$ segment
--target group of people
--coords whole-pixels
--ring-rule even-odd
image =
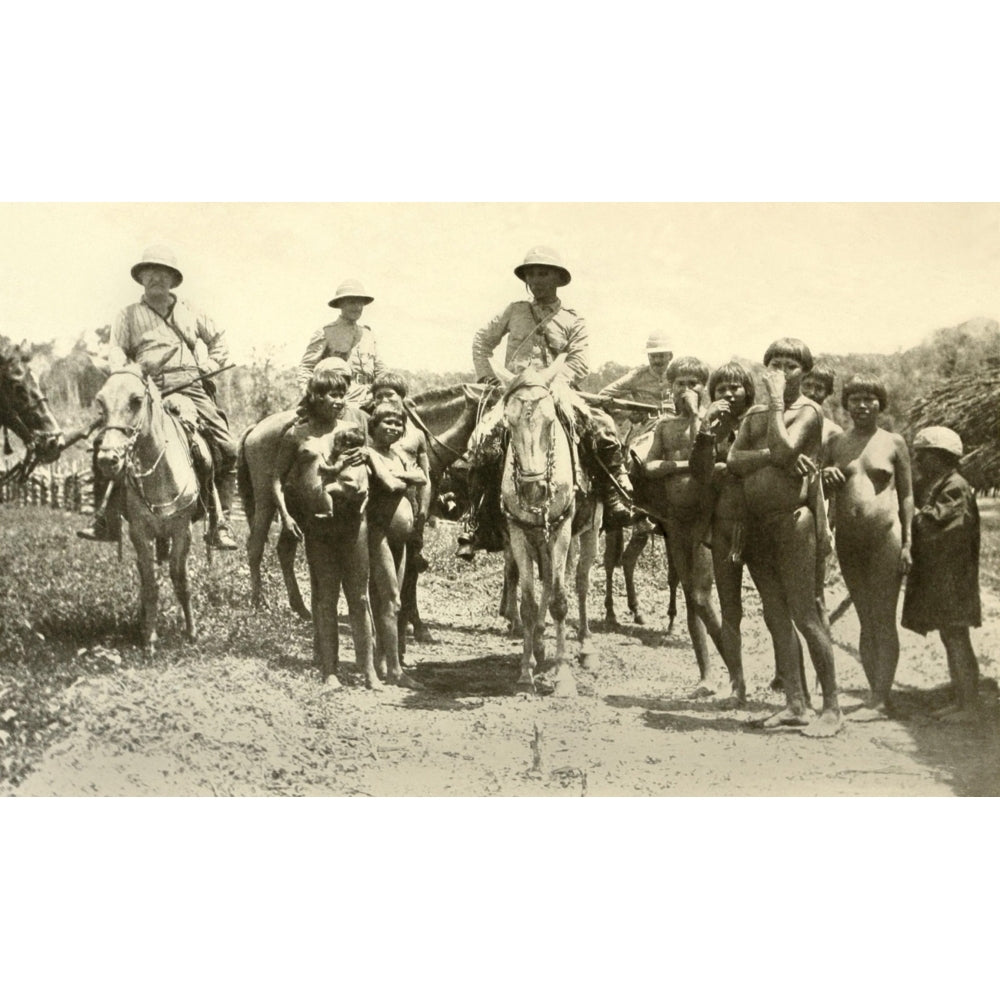
[[[868,704],[851,716],[860,722],[888,714],[899,649],[896,613],[902,580],[908,578],[901,624],[919,632],[940,631],[956,697],[943,716],[962,720],[975,710],[979,669],[968,633],[981,621],[978,587],[978,513],[973,492],[957,470],[964,449],[958,435],[946,427],[924,428],[912,441],[919,499],[915,504],[910,451],[903,438],[878,424],[889,402],[879,377],[855,373],[842,385],[842,400],[852,425],[845,431],[824,416],[822,403],[834,390],[835,373],[796,338],[778,339],[764,352],[760,402],[752,373],[735,360],[713,371],[697,357],[675,357],[665,334],[653,334],[646,343],[648,362],[589,398],[578,390],[590,367],[586,321],[558,297],[573,277],[556,250],[536,245],[512,271],[530,296],[513,302],[473,336],[472,359],[478,381],[499,387],[498,367],[514,375],[527,368],[555,368],[552,393],[587,479],[605,505],[604,528],[621,527],[651,513],[662,528],[685,593],[702,694],[713,689],[707,639],[711,639],[727,668],[736,701],[746,701],[740,638],[743,564],[758,589],[786,707],[765,722],[768,727],[798,726],[806,735],[833,736],[842,726],[829,621],[823,594],[829,556],[834,548],[861,625],[859,653],[871,689]],[[417,557],[431,500],[424,437],[406,422],[406,382],[386,369],[371,329],[359,321],[373,298],[354,280],[342,283],[329,303],[340,315],[312,335],[297,371],[302,396],[298,421],[289,426],[273,487],[284,529],[302,537],[293,508],[315,521],[334,516],[335,503],[368,496],[361,469],[378,484],[371,495],[377,589],[387,609],[398,605],[399,548],[391,541],[409,532]],[[144,290],[140,301],[125,308],[112,326],[108,365],[134,362],[193,409],[192,422],[211,444],[204,501],[209,513],[209,545],[235,549],[229,523],[238,448],[216,398],[211,376],[229,364],[225,337],[212,321],[173,294],[184,278],[169,248],[152,247],[130,272]],[[498,391],[471,436],[463,464],[468,473],[469,499],[457,556],[471,560],[479,548],[495,548],[499,464],[504,444]],[[653,434],[649,452],[626,467],[623,443],[612,414],[636,414]],[[286,502],[283,483],[295,462],[313,462],[313,494]],[[84,538],[107,541],[116,537],[112,507],[102,504]],[[819,716],[810,708],[801,637],[823,690]],[[708,599],[714,582],[721,618]],[[506,339],[503,366],[493,357]],[[402,678],[398,661],[389,670]]]

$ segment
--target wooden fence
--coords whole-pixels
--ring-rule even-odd
[[[16,463],[6,459],[0,472],[0,503],[9,503],[22,506],[41,506],[90,514],[93,510],[93,477],[90,467],[84,468],[78,463],[59,462],[37,468],[25,481],[18,477],[8,478],[7,474]]]

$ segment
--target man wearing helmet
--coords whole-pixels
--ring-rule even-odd
[[[562,304],[557,291],[571,282],[571,275],[554,250],[543,246],[531,249],[513,274],[527,285],[533,299],[513,302],[474,336],[472,350],[476,376],[480,382],[496,384],[497,380],[491,366],[492,354],[506,336],[507,340],[504,366],[514,374],[527,368],[546,368],[564,355],[564,372],[557,377],[552,389],[568,420],[573,421],[579,434],[581,461],[595,482],[605,506],[605,527],[625,526],[633,516],[627,498],[631,488],[624,470],[621,445],[613,422],[607,414],[591,409],[573,389],[589,372],[589,344],[584,319]],[[490,463],[481,446],[486,435],[480,427],[470,443],[470,479],[471,511],[457,551],[461,558],[472,559],[481,539],[478,520],[486,486],[476,472],[477,467]],[[497,421],[499,407],[482,422],[489,427]]]
[[[197,380],[199,375],[228,365],[228,350],[223,332],[208,317],[174,295],[173,291],[184,279],[171,250],[160,245],[148,248],[140,261],[131,268],[131,277],[145,289],[140,301],[124,308],[111,327],[108,362],[112,371],[131,361],[140,365],[145,375],[152,376],[162,393],[174,390],[193,405],[199,429],[209,442],[215,457],[213,473],[218,497],[218,509],[210,485],[203,491],[210,495],[208,543],[214,548],[228,550],[238,548],[229,528],[229,514],[234,492],[237,444],[230,431],[227,416],[216,404],[214,384],[208,379]],[[117,540],[115,526],[99,510],[92,529],[77,532],[80,537],[97,541]],[[201,479],[205,479],[207,463],[195,447],[192,454]],[[106,489],[95,469],[94,496],[103,496]]]
[[[370,327],[359,322],[365,306],[374,301],[358,280],[350,279],[340,284],[328,306],[340,310],[340,316],[333,322],[322,327],[313,334],[300,361],[297,373],[299,388],[304,392],[312,373],[318,362],[326,358],[338,357],[348,362],[353,372],[353,382],[348,397],[353,403],[363,400],[368,396],[370,383],[386,369],[379,356],[378,346]]]
[[[954,722],[975,721],[978,709],[979,665],[970,640],[970,627],[981,627],[979,580],[980,520],[974,491],[958,470],[964,449],[960,436],[948,427],[927,427],[916,434],[912,447],[919,500],[912,527],[912,567],[908,577],[902,615],[902,626],[923,635],[937,629],[946,652],[947,663],[953,686],[954,701],[936,713],[937,717]]]
[[[633,369],[601,390],[600,397],[610,400],[631,400],[659,407],[661,414],[673,411],[673,396],[670,383],[666,376],[667,369],[673,357],[673,352],[666,335],[660,332],[654,332],[646,339],[647,364]]]

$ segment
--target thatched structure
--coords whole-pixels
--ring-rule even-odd
[[[993,366],[973,374],[965,375],[937,383],[932,393],[919,399],[909,412],[909,437],[921,428],[932,425],[942,425],[954,429],[962,438],[966,453],[962,466],[962,473],[974,487],[983,488],[1000,486],[1000,366]]]

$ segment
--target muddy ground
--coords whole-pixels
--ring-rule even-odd
[[[454,525],[443,524],[429,534],[430,566],[420,600],[435,642],[410,645],[406,661],[427,690],[365,690],[355,675],[340,691],[324,688],[311,664],[311,629],[277,604],[258,615],[244,606],[222,611],[237,620],[226,653],[196,659],[173,655],[182,643],[175,623],[153,663],[126,656],[121,669],[81,677],[60,696],[67,730],[9,795],[60,795],[619,796],[899,796],[994,795],[1000,792],[1000,744],[996,688],[1000,600],[984,592],[984,628],[973,633],[983,672],[984,716],[979,725],[948,725],[929,716],[946,699],[947,672],[939,642],[903,632],[896,719],[848,726],[835,739],[810,740],[793,731],[765,731],[754,723],[782,702],[769,688],[773,663],[755,592],[747,585],[744,645],[750,703],[745,711],[732,708],[721,673],[719,698],[691,699],[697,673],[684,621],[684,601],[672,633],[667,633],[665,580],[658,553],[643,556],[640,582],[647,625],[629,624],[620,577],[615,580],[620,626],[603,624],[603,572],[593,573],[591,600],[600,665],[588,672],[577,670],[579,697],[566,700],[514,692],[520,645],[509,638],[496,612],[501,576],[500,556],[481,556],[471,568],[453,560]],[[866,683],[856,654],[857,620],[851,610],[834,627],[838,677],[847,711],[861,703]],[[276,629],[282,637],[277,655],[248,655],[238,636],[257,626]],[[231,565],[195,566],[196,572],[246,575],[239,552]],[[342,652],[350,674],[352,655],[346,616],[341,620]],[[268,553],[270,593],[278,598],[281,588]],[[835,579],[827,597],[833,608],[846,592]],[[177,609],[170,597],[164,614],[176,620]],[[113,571],[135,574],[130,563]]]

